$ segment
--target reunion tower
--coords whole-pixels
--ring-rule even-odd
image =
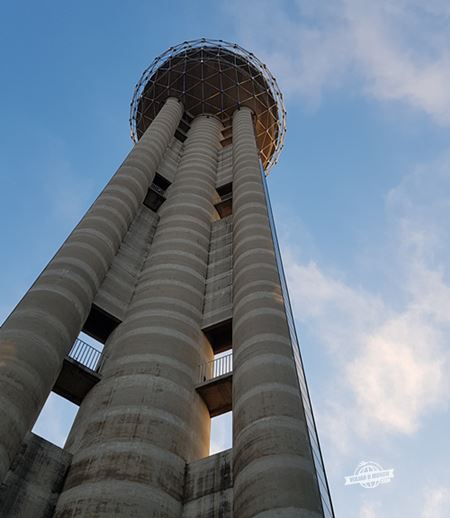
[[[285,133],[285,113],[278,85],[266,66],[240,46],[219,40],[199,39],[172,47],[154,61],[136,85],[131,107],[131,129],[134,147],[99,196],[0,329],[0,516],[28,518],[165,517],[169,518],[334,517],[273,224],[265,178],[279,156]],[[79,405],[79,410],[64,448],[59,448],[30,432],[51,390]],[[233,411],[233,449],[209,456],[211,417]],[[101,351],[77,338],[82,331],[105,345]]]

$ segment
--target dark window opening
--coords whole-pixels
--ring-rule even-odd
[[[216,188],[219,195],[222,199],[229,196],[232,196],[232,182],[227,183]]]
[[[220,202],[214,205],[221,219],[230,216],[232,213],[232,182],[224,185],[217,188],[217,192],[220,197]]]
[[[226,147],[232,143],[232,127],[230,126],[226,126],[222,131],[222,136],[221,143],[222,147]]]
[[[175,132],[175,136],[180,142],[184,142],[187,138],[187,134],[190,128],[190,125],[193,119],[191,115],[186,112],[185,112]]]
[[[175,136],[179,141],[183,143],[187,139],[187,135],[185,132],[178,128],[175,132]]]
[[[164,177],[158,173],[155,173],[155,176],[153,180],[153,185],[155,185],[164,191],[171,185],[171,182]]]
[[[145,206],[146,206],[155,212],[157,212],[166,199],[165,194],[166,189],[170,186],[171,182],[162,176],[160,174],[156,173],[152,183],[143,202]]]
[[[121,321],[109,313],[94,304],[92,304],[90,313],[83,327],[82,331],[96,340],[104,344],[112,332],[121,322]]]
[[[190,124],[185,120],[182,119],[179,124],[178,128],[185,133],[187,133],[188,132],[190,128]]]
[[[194,116],[188,112],[184,112],[182,119],[188,124],[190,125],[192,122],[194,118]]]
[[[231,318],[221,322],[208,327],[209,328],[202,329],[207,338],[212,348],[214,354],[218,354],[222,352],[226,351],[232,348],[232,319]]]

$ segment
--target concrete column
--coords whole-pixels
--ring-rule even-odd
[[[248,108],[241,108],[233,117],[233,379],[233,438],[234,518],[267,517],[322,517],[319,494],[296,372],[284,307],[260,170],[251,112]]]
[[[210,420],[206,406],[195,390],[198,376],[198,365],[212,358],[212,351],[200,329],[207,267],[210,229],[214,213],[213,200],[221,123],[213,117],[199,116],[192,123],[175,180],[168,193],[168,198],[160,210],[160,218],[150,252],[145,264],[126,318],[116,330],[109,347],[111,356],[103,371],[103,378],[88,395],[82,407],[77,429],[81,437],[71,437],[71,448],[75,456],[57,507],[55,517],[66,518],[77,516],[116,517],[181,517],[185,470],[185,463],[208,455]]]
[[[164,152],[170,141],[180,121],[183,109],[181,104],[175,99],[169,99],[145,134],[129,155],[98,198],[42,273],[5,322],[0,331],[0,482],[4,477],[26,434],[32,427],[54,384],[62,365],[63,360],[79,332],[89,312],[92,301],[130,224],[143,200]]]

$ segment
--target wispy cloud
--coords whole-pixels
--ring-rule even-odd
[[[359,513],[359,518],[377,518],[380,516],[379,512],[380,506],[379,502],[364,502],[361,507]]]
[[[428,488],[426,487],[423,508],[421,516],[423,518],[445,518],[448,514],[448,510],[450,507],[450,490],[446,487],[438,487]]]
[[[450,273],[446,267],[450,242],[447,223],[450,219],[450,204],[447,199],[450,188],[450,155],[444,154],[441,158],[430,164],[419,167],[406,176],[398,186],[388,193],[386,207],[387,215],[386,242],[376,244],[390,260],[386,262],[384,273],[389,277],[396,273],[401,281],[398,287],[401,303],[393,303],[390,297],[371,292],[328,273],[313,261],[305,263],[288,251],[285,262],[295,309],[299,319],[327,347],[336,372],[335,387],[322,425],[330,429],[330,438],[336,438],[336,429],[340,430],[339,447],[345,449],[347,445],[343,439],[356,433],[362,438],[380,437],[384,434],[412,434],[418,430],[426,417],[448,403],[449,385],[446,374],[450,362],[447,339],[450,328]]]
[[[290,259],[286,263],[290,287],[298,319],[315,332],[321,342],[330,348],[339,382],[334,385],[339,388],[333,395],[327,418],[332,436],[336,437],[335,431],[338,426],[343,433],[339,434],[339,445],[344,446],[343,439],[349,430],[365,436],[379,435],[383,432],[409,434],[417,430],[423,417],[447,400],[446,365],[445,334],[438,323],[429,321],[426,310],[420,303],[420,292],[426,298],[432,295],[426,291],[421,292],[416,288],[418,298],[411,299],[406,308],[397,312],[390,308],[388,302],[361,290],[354,289],[328,276],[314,264],[303,265]],[[338,402],[339,394],[343,400]]]
[[[323,2],[311,2],[307,0],[288,1],[250,0],[245,5],[233,3],[237,32],[242,42],[267,61],[287,94],[317,102],[325,91],[335,88],[344,88],[359,91],[381,101],[397,101],[424,112],[440,123],[450,124],[450,38],[448,31],[450,12],[447,2],[438,0],[424,3],[417,0],[382,0],[375,2],[368,0],[343,0]]]

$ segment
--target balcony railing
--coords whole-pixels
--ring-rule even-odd
[[[104,359],[103,353],[91,345],[77,338],[70,351],[68,357],[74,360],[82,365],[87,368],[95,372],[99,371],[103,363]]]
[[[206,363],[199,366],[199,383],[203,383],[207,382],[224,375],[231,374],[233,369],[232,358],[232,353],[216,358]]]

